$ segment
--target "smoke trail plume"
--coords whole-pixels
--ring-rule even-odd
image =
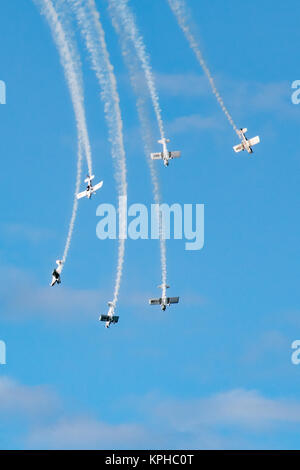
[[[45,16],[52,32],[53,39],[56,44],[59,54],[65,77],[69,90],[74,111],[76,123],[78,140],[77,174],[76,179],[74,199],[72,213],[62,260],[62,268],[66,261],[71,243],[78,207],[78,203],[76,195],[79,191],[82,167],[82,153],[84,151],[87,162],[89,174],[92,175],[92,159],[85,115],[80,64],[80,60],[77,53],[75,45],[72,40],[72,36],[63,23],[59,16],[54,4],[51,0],[33,0],[37,5]]]
[[[84,103],[84,97],[82,84],[80,59],[76,50],[75,45],[72,40],[72,35],[68,32],[53,3],[51,0],[33,0],[41,9],[48,22],[52,32],[53,39],[58,49],[66,80],[70,93],[75,115],[78,137],[80,144],[84,151],[88,167],[89,175],[92,175],[92,161],[91,150],[88,133],[85,114]]]
[[[198,61],[207,77],[213,93],[215,96],[222,110],[236,133],[240,137],[237,127],[225,105],[223,99],[220,94],[216,87],[214,80],[210,71],[204,59],[198,43],[196,38],[192,31],[190,26],[192,22],[185,0],[167,0],[171,9],[173,12],[177,20],[179,25],[186,37],[188,41],[191,48],[194,52]]]
[[[138,29],[134,15],[128,5],[128,0],[109,0],[109,6],[114,22],[118,23],[120,32],[124,41],[131,41],[135,49],[145,75],[147,84],[150,94],[159,128],[161,139],[165,138],[164,123],[163,125],[162,114],[159,99],[152,70],[150,63],[150,59],[147,53],[143,38]]]
[[[70,247],[73,233],[77,214],[78,206],[78,202],[77,195],[79,192],[81,182],[82,166],[82,150],[78,142],[78,150],[77,169],[75,189],[74,196],[73,206],[71,218],[69,226],[67,238],[63,255],[62,264],[65,264]]]
[[[124,37],[121,33],[121,25],[116,19],[116,15],[112,14],[112,22],[115,29],[121,40],[120,42],[124,61],[129,72],[129,75],[132,87],[136,96],[136,103],[138,115],[141,127],[141,132],[143,140],[145,157],[149,168],[152,185],[154,202],[159,206],[161,202],[161,197],[159,180],[154,162],[150,157],[152,142],[153,142],[150,119],[148,115],[146,99],[145,98],[144,87],[141,87],[141,80],[139,62],[135,48],[128,37]],[[167,281],[167,266],[166,243],[163,231],[163,223],[161,215],[158,210],[156,215],[158,220],[159,228],[160,253],[161,269],[161,277],[162,285],[166,285]],[[163,289],[163,294],[165,294],[166,288]]]
[[[122,210],[121,204],[127,196],[126,156],[124,147],[123,134],[123,125],[120,107],[120,102],[114,70],[110,60],[106,42],[105,35],[97,9],[94,0],[80,0],[70,1],[73,7],[89,54],[93,70],[94,70],[101,89],[101,97],[104,103],[105,115],[108,126],[109,134],[109,138],[112,148],[111,152],[115,165],[115,176],[117,184],[119,199],[119,210]],[[113,303],[116,305],[118,299],[123,268],[125,251],[125,238],[119,240],[118,253],[118,261]],[[120,228],[121,233],[124,233],[125,225]],[[125,224],[125,218],[121,220]]]

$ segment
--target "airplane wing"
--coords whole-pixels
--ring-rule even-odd
[[[243,150],[244,150],[244,146],[242,143],[233,147],[234,151],[237,153]]]
[[[150,305],[160,305],[161,303],[161,299],[150,299],[149,302]]]
[[[104,322],[110,321],[112,323],[118,323],[119,317],[120,316],[113,316],[105,315],[101,315],[100,317],[100,321],[106,321]]]
[[[168,303],[173,304],[178,304],[179,302],[179,297],[171,297],[169,298],[168,299]]]
[[[103,186],[103,181],[102,181],[97,184],[93,186],[93,191],[97,191],[99,189]]]
[[[257,144],[261,141],[260,140],[259,136],[257,136],[253,138],[248,141],[251,147],[252,146]]]
[[[170,155],[169,153],[171,159],[175,158],[179,158],[181,156],[181,152],[179,151],[172,151],[174,152],[170,152]]]
[[[150,155],[152,160],[164,159],[163,158],[163,154],[161,153],[151,153]]]
[[[107,315],[101,315],[100,317],[100,321],[110,321],[111,317]]]
[[[80,199],[87,196],[87,191],[84,191],[78,194],[77,195],[77,199]]]

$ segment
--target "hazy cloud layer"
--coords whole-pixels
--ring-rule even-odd
[[[145,441],[145,432],[142,426],[131,424],[121,424],[113,425],[102,422],[89,417],[81,417],[59,420],[54,424],[32,430],[27,439],[27,446],[35,448],[66,449],[123,449],[131,447],[133,445],[138,446]]]
[[[29,433],[24,432],[24,448],[76,449],[97,449],[162,448],[210,449],[235,448],[256,448],[258,439],[266,434],[276,435],[276,430],[292,431],[300,422],[300,402],[281,398],[269,398],[254,390],[236,389],[197,399],[186,399],[162,398],[154,394],[150,394],[125,403],[127,407],[138,413],[139,418],[129,422],[109,423],[97,418],[80,413],[72,414],[62,411],[63,407],[57,396],[48,386],[29,386],[23,385],[10,378],[2,377],[0,381],[0,414],[7,419],[16,415],[26,418],[29,424]]]
[[[60,406],[60,400],[53,390],[47,386],[29,386],[21,384],[14,380],[8,377],[0,377],[0,415],[18,415],[19,417],[24,416],[30,418],[35,417],[39,417],[50,414],[57,411]]]

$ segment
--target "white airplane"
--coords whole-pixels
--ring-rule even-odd
[[[260,140],[259,136],[257,136],[253,138],[248,140],[246,136],[245,135],[247,131],[247,127],[239,130],[240,137],[242,141],[241,143],[233,147],[234,151],[237,153],[241,151],[247,150],[249,154],[253,153],[252,147],[260,142]]]
[[[91,176],[87,176],[87,177],[84,181],[86,184],[87,182],[87,189],[84,191],[77,194],[77,199],[82,199],[80,198],[86,197],[90,199],[93,193],[94,194],[99,189],[103,186],[103,181],[100,182],[94,186],[92,184],[92,180],[93,180],[95,176],[93,175]]]
[[[162,289],[162,297],[157,299],[150,299],[149,302],[150,305],[160,305],[162,311],[165,311],[167,306],[169,306],[172,304],[178,304],[179,302],[179,297],[167,297],[166,294],[166,289],[171,287],[165,284],[161,284],[163,285],[157,286]]]
[[[62,271],[63,263],[62,265],[62,260],[57,260],[56,263],[59,266],[53,270],[51,283],[50,285],[51,287],[55,285],[56,283],[59,284],[61,283],[60,275]]]
[[[105,325],[106,329],[110,327],[110,324],[114,324],[118,323],[119,317],[114,315],[115,308],[115,304],[112,302],[108,302],[109,310],[107,315],[100,315],[99,320],[99,321],[103,321],[106,322]]]
[[[169,139],[164,138],[160,140],[159,139],[158,143],[162,144],[163,148],[162,152],[155,153],[151,153],[151,159],[154,160],[163,160],[165,166],[169,166],[169,160],[173,159],[174,158],[178,158],[181,156],[181,152],[177,151],[169,152],[167,148],[167,143],[171,142],[170,141]]]

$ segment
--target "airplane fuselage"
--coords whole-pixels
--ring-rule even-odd
[[[92,195],[93,191],[93,187],[90,183],[87,187],[87,195],[88,199],[90,199]]]
[[[163,157],[164,165],[167,166],[169,165],[170,154],[168,150],[167,149],[166,143],[164,143],[163,146]]]
[[[165,139],[160,142],[161,144],[162,142],[163,149],[163,153],[162,151],[163,157],[164,165],[167,166],[169,165],[170,153],[167,148],[167,139]]]
[[[162,311],[165,311],[167,306],[169,306],[170,305],[168,301],[168,298],[166,297],[162,297],[161,303],[161,307]]]
[[[247,138],[243,135],[243,140],[242,140],[244,148],[248,153],[253,153],[253,151],[251,147]]]
[[[60,276],[60,275],[55,269],[52,274],[52,279],[51,286],[54,286],[56,283],[59,284],[61,283]]]
[[[119,317],[114,315],[115,311],[115,305],[111,302],[109,302],[109,310],[107,315],[100,315],[99,321],[105,321],[105,327],[108,328],[109,328],[111,324],[115,324],[118,323]]]

